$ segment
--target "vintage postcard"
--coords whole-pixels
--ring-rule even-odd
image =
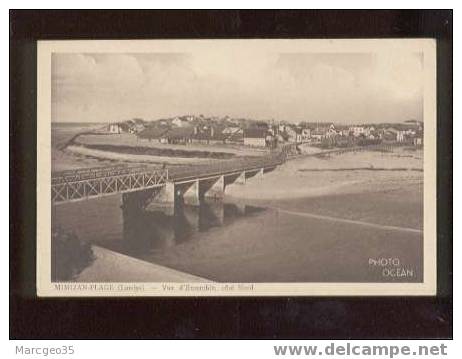
[[[38,45],[37,194],[37,292],[39,296],[213,296],[436,295],[436,45],[433,39],[302,40],[222,40],[39,41]]]

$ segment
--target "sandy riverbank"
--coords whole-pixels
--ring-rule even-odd
[[[210,282],[207,279],[186,273],[163,266],[147,262],[118,253],[96,246],[92,246],[93,252],[96,258],[92,264],[81,272],[76,280],[78,282],[149,282],[153,283],[158,282]]]
[[[69,143],[70,140],[80,133],[89,131],[89,127],[57,127],[52,129],[52,156],[51,163],[52,171],[58,171],[105,166],[110,166],[116,164],[136,165],[141,164],[178,166],[200,164],[209,164],[229,158],[262,156],[268,151],[233,145],[215,145],[193,144],[184,145],[162,144],[146,140],[141,140],[132,134],[100,135],[84,134],[75,138],[74,143]],[[104,148],[89,148],[93,146],[100,146]],[[105,150],[108,146],[115,150]]]
[[[136,154],[112,152],[113,151],[107,151],[79,146],[71,145],[73,146],[68,146],[66,150],[71,153],[85,156],[103,160],[110,160],[119,162],[138,163],[142,163],[161,164],[165,163],[173,165],[192,164],[207,164],[216,162],[218,160],[207,158],[199,158],[193,157],[189,158],[160,156]]]
[[[263,178],[250,179],[245,186],[230,186],[226,190],[226,197],[252,201],[294,199],[308,197],[315,197],[338,194],[373,192],[377,190],[397,189],[406,184],[413,184],[418,185],[423,183],[423,155],[421,151],[408,151],[398,148],[395,152],[383,153],[373,151],[367,152],[349,153],[325,158],[311,157],[303,157],[289,161],[272,172],[265,174]]]
[[[89,145],[121,146],[135,148],[146,148],[160,151],[171,152],[176,151],[186,153],[197,154],[204,157],[208,154],[226,154],[236,156],[254,156],[265,155],[268,151],[263,148],[256,148],[234,144],[215,143],[205,144],[198,143],[178,144],[164,144],[154,140],[142,139],[133,134],[107,134],[103,135],[89,134],[80,135],[76,140],[76,144]]]

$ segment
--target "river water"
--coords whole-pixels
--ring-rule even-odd
[[[116,195],[98,199],[58,205],[53,208],[53,225],[75,232],[81,239],[120,253],[217,281],[232,282],[421,282],[422,278],[423,236],[422,231],[422,188],[404,186],[398,190],[363,194],[349,194],[325,196],[317,198],[301,198],[289,201],[269,201],[255,205],[246,205],[239,203],[204,202],[199,206],[177,206],[174,210],[170,209],[151,207],[147,210],[125,204],[122,196]]]

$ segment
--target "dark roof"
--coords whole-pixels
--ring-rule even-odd
[[[297,134],[301,134],[302,132],[302,128],[296,127],[293,128],[293,129]]]
[[[244,137],[249,138],[265,138],[267,134],[268,131],[266,129],[258,128],[250,128],[245,130],[244,131]]]
[[[220,132],[216,133],[214,133],[214,136],[210,138],[213,140],[219,140],[221,141],[227,139],[229,136],[226,134],[224,134]]]
[[[193,136],[194,139],[201,140],[215,140],[220,141],[225,140],[228,136],[227,134],[223,134],[219,128],[214,126],[213,131],[213,136],[210,127],[206,130],[200,130],[195,134]]]
[[[165,134],[168,130],[168,128],[164,127],[159,127],[155,126],[157,127],[150,127],[146,128],[138,134],[140,137],[145,138],[158,138]]]
[[[191,127],[177,127],[171,129],[167,132],[166,137],[173,138],[187,138],[192,136],[194,131],[195,130]]]
[[[118,125],[122,130],[127,131],[128,131],[130,127],[129,124],[128,124],[124,122],[120,122],[115,125]]]

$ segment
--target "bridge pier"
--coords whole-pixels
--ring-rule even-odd
[[[155,191],[149,202],[146,205],[145,209],[149,211],[161,211],[168,215],[173,215],[174,211],[175,199],[175,187],[173,183],[167,182],[164,186]]]
[[[224,178],[224,186],[226,189],[226,186],[233,184],[245,184],[246,180],[245,171],[241,171],[243,172],[234,173],[230,175],[225,175]]]
[[[121,198],[121,209],[137,210],[144,209],[149,202],[153,195],[150,191],[140,191],[137,192],[122,193]]]
[[[199,181],[199,195],[200,199],[207,198],[215,199],[216,200],[220,199],[220,200],[224,198],[225,185],[225,181],[224,176],[219,176],[218,178],[214,178],[210,179],[202,180]]]
[[[244,171],[235,179],[234,183],[239,184],[245,184],[246,182],[246,172]]]
[[[196,206],[200,204],[199,185],[199,180],[195,180],[190,182],[175,184],[175,200],[178,198],[182,198],[185,205],[191,205]]]
[[[261,168],[257,170],[246,171],[245,174],[246,179],[252,178],[261,179],[262,179],[264,172],[264,168]]]

